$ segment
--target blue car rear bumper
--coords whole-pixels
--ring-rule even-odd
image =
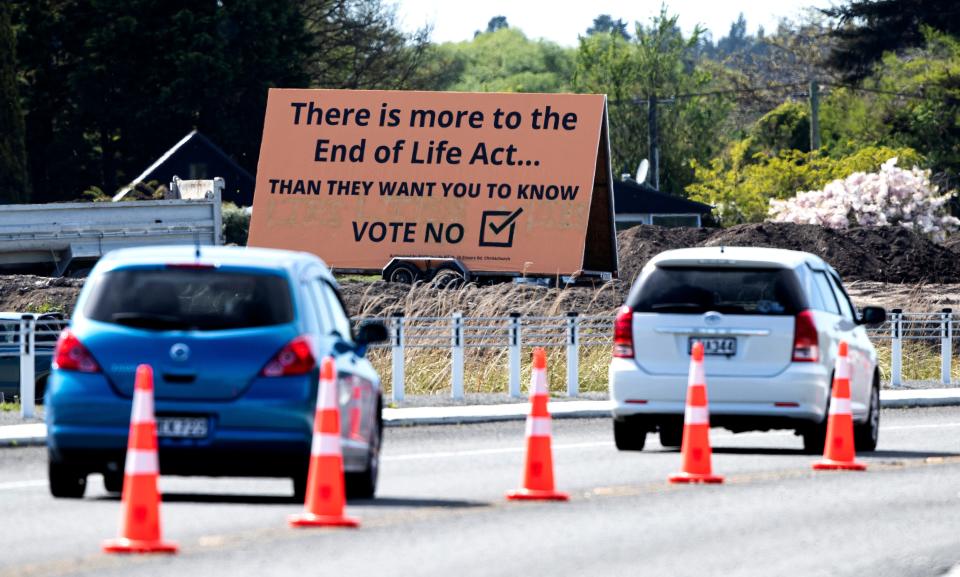
[[[310,385],[311,376],[256,379],[241,397],[227,401],[186,401],[159,399],[155,401],[156,416],[202,417],[208,420],[208,435],[202,439],[159,438],[161,473],[178,475],[241,476],[264,476],[287,477],[302,474],[308,465],[312,431],[315,391]],[[47,410],[48,446],[52,459],[89,472],[122,470],[127,441],[132,399],[119,396],[102,375],[55,371],[49,381]]]

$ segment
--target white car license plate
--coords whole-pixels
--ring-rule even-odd
[[[703,343],[704,351],[704,355],[727,356],[732,356],[736,354],[737,348],[737,342],[735,338],[697,337],[690,337],[688,344],[688,352],[692,352],[693,344],[698,341]]]
[[[177,438],[205,438],[208,434],[208,422],[206,418],[198,417],[156,417],[157,433],[158,437]]]

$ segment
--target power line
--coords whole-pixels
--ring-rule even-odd
[[[873,93],[885,95],[895,96],[903,98],[918,99],[928,99],[932,97],[919,93],[905,93],[880,89],[864,87],[841,83],[832,83],[824,82],[823,85],[838,88],[846,88],[855,91]]]

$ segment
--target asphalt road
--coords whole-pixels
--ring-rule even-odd
[[[664,480],[679,467],[679,453],[661,449],[652,435],[644,453],[619,453],[613,447],[608,419],[554,421],[554,444],[558,488],[571,492],[570,503],[507,503],[501,496],[519,484],[523,457],[523,422],[387,429],[379,500],[350,503],[348,512],[363,519],[360,530],[293,530],[284,521],[303,507],[291,500],[292,486],[284,480],[162,478],[165,501],[162,512],[165,537],[179,542],[183,551],[175,557],[118,557],[99,554],[100,541],[115,535],[120,512],[119,500],[104,493],[100,479],[91,477],[86,500],[54,500],[47,494],[43,448],[0,449],[0,526],[3,542],[0,575],[207,575],[252,576],[320,574],[361,576],[622,575],[881,575],[930,576],[950,573],[960,560],[960,408],[885,410],[879,451],[861,458],[871,466],[866,473],[814,473],[797,437],[787,433],[732,434],[714,430],[714,471],[728,477],[722,486],[670,486]]]

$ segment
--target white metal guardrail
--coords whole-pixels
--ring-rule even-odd
[[[8,362],[18,364],[19,384],[19,393],[18,397],[21,402],[21,416],[26,417],[33,417],[35,412],[36,365],[39,358],[45,361],[51,358],[59,333],[69,324],[66,319],[27,313],[0,319],[0,363]],[[11,370],[3,374],[12,374]]]
[[[451,396],[455,399],[463,399],[464,349],[478,347],[508,349],[509,395],[521,397],[520,371],[522,346],[563,347],[566,353],[566,385],[568,397],[579,394],[579,360],[581,347],[611,347],[614,317],[605,316],[589,316],[570,313],[564,316],[535,317],[515,314],[505,317],[465,317],[459,312],[448,317],[405,317],[400,313],[387,318],[354,318],[355,323],[373,320],[385,322],[390,335],[389,342],[374,345],[370,348],[390,348],[392,357],[393,401],[404,400],[404,368],[407,349],[449,349],[451,356]],[[883,325],[866,329],[873,342],[891,341],[890,380],[893,387],[903,386],[903,341],[928,341],[933,347],[938,340],[940,345],[941,384],[951,385],[954,324],[960,321],[949,308],[938,312],[905,312],[894,308]]]
[[[464,398],[464,367],[466,350],[481,348],[508,350],[508,391],[511,396],[521,397],[521,352],[523,347],[538,346],[563,349],[566,357],[566,394],[571,397],[579,395],[580,353],[583,347],[611,347],[614,317],[571,314],[560,316],[523,316],[517,313],[502,317],[469,317],[455,313],[447,317],[406,317],[399,313],[386,318],[369,317],[353,319],[355,323],[376,320],[386,324],[390,337],[387,342],[370,346],[376,349],[390,349],[394,401],[404,400],[404,368],[408,350],[429,349],[449,350],[451,357],[451,395],[455,400]],[[904,343],[926,341],[932,349],[939,340],[940,382],[944,385],[952,385],[953,337],[955,324],[960,321],[949,308],[934,312],[908,312],[893,308],[884,324],[867,329],[873,342],[890,341],[890,383],[895,387],[903,385]],[[51,357],[57,336],[69,321],[23,313],[19,318],[0,320],[0,360],[19,357],[21,411],[25,417],[33,415],[36,358]]]

